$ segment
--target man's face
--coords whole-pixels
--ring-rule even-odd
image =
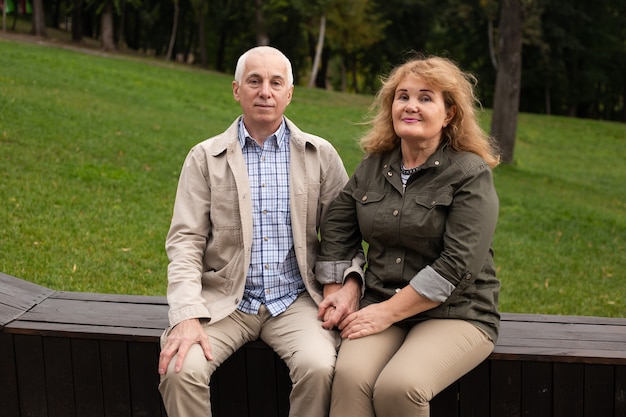
[[[233,82],[233,94],[236,101],[240,103],[243,113],[245,125],[249,129],[276,130],[280,124],[285,110],[291,100],[293,89],[293,85],[288,84],[287,66],[283,58],[277,54],[271,53],[257,53],[249,56],[246,61],[241,83]]]

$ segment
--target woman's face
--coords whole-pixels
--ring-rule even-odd
[[[448,124],[454,113],[454,109],[446,110],[442,91],[435,88],[426,83],[420,78],[413,76],[406,76],[397,86],[392,104],[392,119],[395,132],[404,141],[434,142],[439,143],[442,133],[442,129]]]

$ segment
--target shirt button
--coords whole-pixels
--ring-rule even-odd
[[[266,183],[262,183],[261,186],[265,188],[266,187]]]
[[[263,241],[268,241],[269,239],[267,236],[263,238],[265,240]]]
[[[394,210],[393,212],[393,216],[398,216],[399,212],[398,210]]]
[[[396,258],[395,262],[398,264],[402,262],[402,259],[400,258]]]
[[[263,214],[267,214],[267,210],[263,210],[262,213]]]
[[[269,265],[265,264],[267,265],[264,265],[265,270],[266,269],[270,269]]]

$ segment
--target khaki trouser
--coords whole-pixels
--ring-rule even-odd
[[[460,320],[428,320],[407,330],[394,325],[380,333],[362,338],[343,341],[338,355],[331,399],[330,417],[429,417],[429,401],[437,394],[483,361],[492,352],[494,345],[485,333],[470,323]]]
[[[160,389],[168,417],[211,417],[209,381],[214,371],[239,348],[249,341],[260,339],[267,343],[288,366],[292,384],[292,390],[290,396],[290,417],[323,417],[328,416],[331,386],[339,338],[336,332],[324,330],[317,318],[317,307],[308,294],[303,293],[286,311],[276,317],[272,317],[263,306],[257,314],[247,314],[237,310],[228,317],[216,323],[205,326],[214,357],[214,361],[207,361],[200,346],[196,344],[189,351],[180,373],[175,373],[173,369],[176,357],[172,359],[167,373],[161,377]],[[166,329],[161,341],[162,347],[168,333]]]

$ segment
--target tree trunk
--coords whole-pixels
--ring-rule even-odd
[[[83,32],[83,6],[84,0],[73,0],[72,21],[72,41],[78,43],[82,42]]]
[[[113,6],[111,1],[107,1],[102,11],[101,16],[101,46],[104,50],[108,51],[112,51],[116,50],[114,38],[113,13]]]
[[[326,17],[323,13],[320,20],[320,26],[318,40],[316,47],[314,60],[310,78],[308,83],[308,87],[311,88],[315,85],[321,57],[324,43],[326,24]]]
[[[197,19],[198,45],[200,57],[200,65],[205,68],[208,67],[208,63],[206,35],[206,20],[207,4],[203,1],[197,9],[196,11],[197,15]]]
[[[263,14],[263,0],[256,0],[256,15],[255,13],[256,21],[256,32],[257,46],[264,46],[269,45],[270,41],[269,36],[265,30],[265,26]]]
[[[45,37],[47,36],[45,22],[45,15],[44,11],[43,0],[33,0],[32,5],[32,34],[36,36]],[[18,13],[15,11],[16,15]]]
[[[174,12],[172,28],[169,44],[165,59],[168,61],[171,60],[176,39],[179,16],[180,11],[179,2],[178,0],[173,0],[174,6]]]
[[[3,32],[6,32],[6,18],[7,0],[2,0],[3,11],[2,20],[2,28]]]
[[[500,147],[503,163],[512,163],[516,136],[517,120],[519,108],[522,58],[521,54],[522,42],[522,22],[523,18],[521,0],[502,0],[500,15],[499,55],[493,106],[493,114],[491,128],[491,134],[497,141]]]

